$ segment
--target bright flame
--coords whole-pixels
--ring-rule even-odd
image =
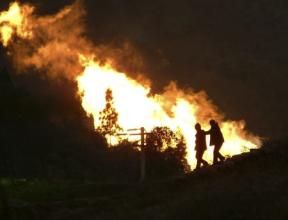
[[[70,6],[66,7],[55,15],[42,17],[32,16],[35,8],[29,5],[21,5],[16,2],[9,5],[9,10],[0,13],[0,42],[6,47],[13,42],[13,36],[26,40],[24,44],[14,44],[10,49],[17,67],[21,70],[32,67],[41,71],[45,70],[50,78],[63,77],[77,81],[79,90],[82,100],[82,105],[87,114],[93,116],[95,128],[99,127],[99,113],[105,108],[105,93],[107,89],[112,89],[114,102],[118,117],[119,124],[124,130],[143,127],[148,131],[157,126],[165,126],[176,132],[180,131],[184,137],[187,145],[188,161],[191,166],[195,165],[195,154],[194,150],[195,138],[194,124],[199,121],[207,131],[209,127],[207,123],[212,118],[218,121],[224,134],[225,142],[221,151],[227,156],[231,156],[261,145],[258,137],[251,135],[244,130],[245,122],[224,121],[222,115],[218,113],[217,109],[208,98],[204,92],[196,93],[179,89],[175,83],[171,82],[162,94],[150,95],[151,88],[147,81],[132,79],[126,74],[118,71],[107,60],[117,61],[121,51],[125,55],[129,48],[124,51],[114,50],[104,46],[96,47],[84,37],[85,29],[82,22],[85,11],[82,7],[80,2],[76,2]],[[211,161],[213,148],[209,147],[205,157]],[[115,143],[117,136],[110,139]]]
[[[192,167],[195,163],[195,153],[194,149],[195,143],[195,132],[194,125],[198,122],[203,123],[207,127],[207,122],[212,118],[201,118],[197,116],[200,111],[206,111],[195,100],[198,94],[190,94],[180,90],[172,82],[165,93],[152,96],[150,94],[150,87],[134,80],[130,78],[124,73],[119,72],[108,65],[102,66],[91,59],[87,59],[83,64],[85,68],[83,73],[77,79],[80,93],[82,97],[82,103],[83,107],[89,115],[93,115],[95,127],[100,126],[99,117],[99,113],[105,108],[105,93],[107,89],[111,89],[113,93],[114,103],[119,116],[119,125],[125,130],[136,128],[145,127],[146,131],[150,131],[157,126],[166,126],[176,132],[180,130],[184,137],[187,144],[188,162]],[[226,156],[232,156],[256,147],[260,143],[257,137],[245,135],[243,122],[220,122],[225,139],[222,151]],[[212,156],[212,148],[210,147],[205,157],[211,160]],[[214,107],[210,104],[204,103],[210,107],[208,111],[213,111]],[[202,102],[208,102],[204,98]],[[170,103],[168,109],[166,103]],[[217,115],[216,111],[213,115]],[[217,118],[222,118],[218,115]],[[84,60],[82,55],[82,61]]]
[[[10,6],[8,11],[5,11],[0,14],[0,32],[1,40],[5,48],[8,44],[14,33],[15,34],[22,38],[31,38],[33,33],[29,30],[26,18],[30,16],[32,13],[34,9],[33,7],[26,5],[22,6],[21,8],[18,2],[13,2]]]

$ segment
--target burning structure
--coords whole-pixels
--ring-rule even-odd
[[[121,72],[117,67],[118,57],[120,52],[106,46],[96,46],[86,38],[83,19],[85,11],[81,3],[77,1],[73,4],[66,7],[55,15],[43,16],[37,16],[34,6],[16,2],[11,4],[8,10],[0,13],[0,40],[20,73],[30,68],[33,68],[46,75],[49,80],[65,78],[76,82],[78,86],[78,96],[82,101],[82,106],[89,116],[93,116],[95,129],[100,126],[99,114],[105,107],[105,94],[107,90],[112,90],[115,108],[118,114],[118,121],[121,128],[125,130],[144,127],[147,132],[156,127],[167,127],[176,133],[180,133],[184,138],[187,145],[187,161],[193,167],[196,161],[194,148],[195,142],[195,133],[194,126],[198,121],[207,130],[209,120],[213,118],[219,122],[225,139],[222,151],[228,157],[257,147],[261,144],[259,137],[251,134],[245,130],[245,122],[225,120],[224,116],[220,113],[217,108],[209,99],[205,92],[195,93],[192,89],[186,90],[179,88],[175,82],[171,82],[161,94],[151,94],[151,82],[147,79],[142,74],[135,78],[130,77],[128,73]],[[209,161],[212,157],[212,149],[209,149],[205,156]],[[119,138],[115,136],[113,140],[116,144]],[[132,49],[127,46],[127,50]]]

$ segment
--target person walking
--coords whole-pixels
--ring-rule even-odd
[[[219,159],[221,162],[225,160],[225,158],[220,152],[220,150],[224,142],[224,138],[220,128],[218,124],[215,120],[210,120],[210,122],[209,122],[211,127],[210,130],[205,133],[210,135],[210,146],[214,146],[213,157],[213,164],[215,164],[219,162]]]
[[[207,149],[206,140],[206,136],[205,131],[201,129],[201,126],[198,122],[195,126],[196,132],[195,138],[196,136],[195,143],[195,147],[197,163],[196,165],[196,169],[199,169],[201,166],[202,163],[204,167],[208,165],[208,162],[203,159],[203,155],[206,149]]]

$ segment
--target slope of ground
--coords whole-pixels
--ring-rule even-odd
[[[6,181],[6,197],[8,201],[5,209],[5,201],[3,201],[2,209],[5,219],[39,219],[43,220],[57,219],[62,220],[71,219],[84,220],[101,219],[188,219],[287,219],[288,215],[288,192],[287,188],[288,182],[288,152],[287,141],[265,143],[261,150],[255,150],[249,153],[235,156],[216,166],[212,166],[183,176],[141,184],[135,183],[113,183],[70,183],[66,182],[50,183],[25,181],[12,184],[10,187]]]

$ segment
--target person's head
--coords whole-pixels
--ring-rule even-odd
[[[198,132],[199,131],[201,130],[201,126],[198,122],[195,126],[195,128]]]
[[[216,125],[216,121],[212,119],[209,121],[209,122],[211,126],[215,126]]]

